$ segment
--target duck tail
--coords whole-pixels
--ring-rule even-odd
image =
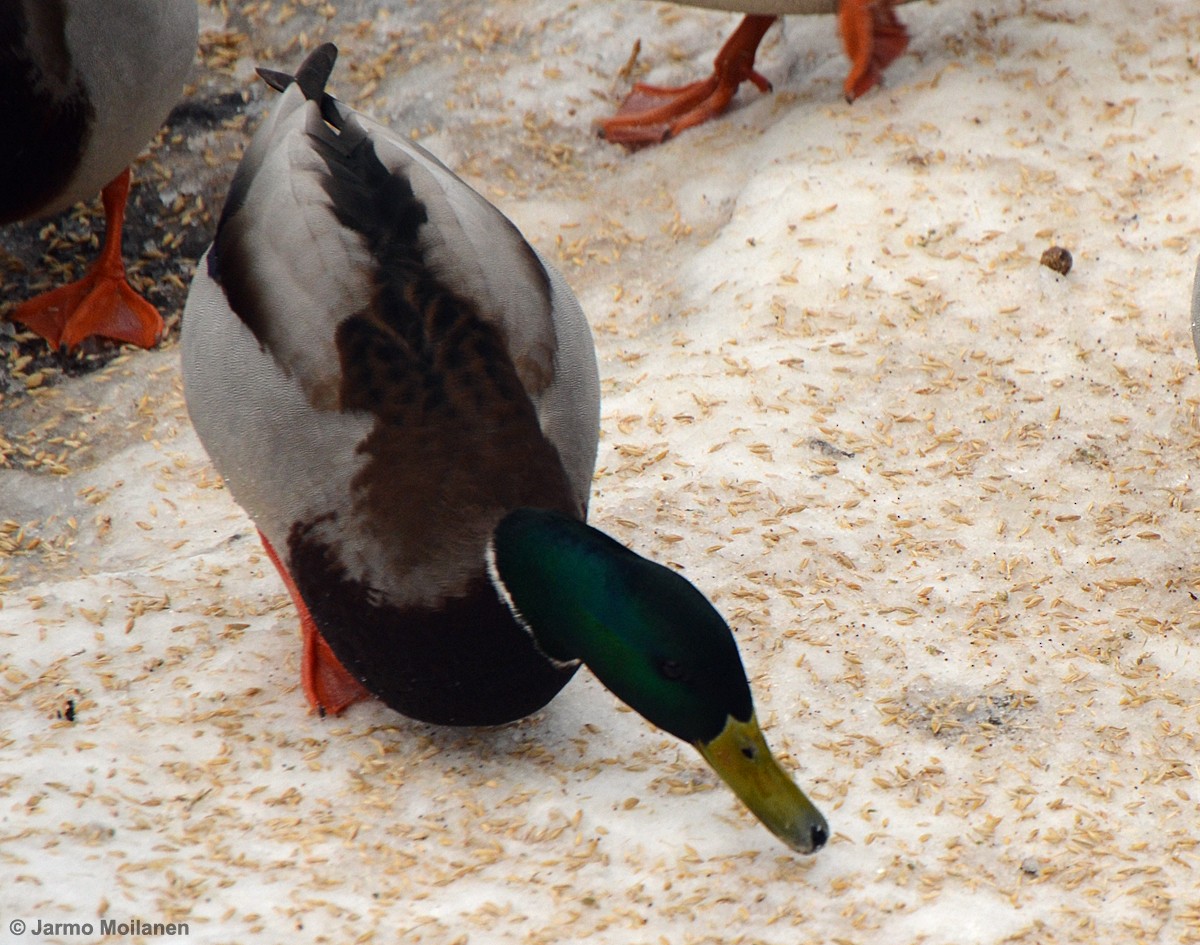
[[[336,62],[338,50],[334,43],[324,43],[312,51],[301,64],[294,75],[284,72],[259,67],[256,71],[267,84],[277,91],[281,92],[294,82],[299,86],[306,100],[316,102],[327,121],[338,114],[332,97],[326,93],[325,88]]]

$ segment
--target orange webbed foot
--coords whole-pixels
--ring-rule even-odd
[[[301,679],[306,697],[312,709],[322,715],[339,714],[354,703],[372,698],[372,694],[342,665],[321,635],[291,576],[264,535],[260,531],[259,536],[269,558],[275,566],[289,593],[300,616],[303,641]]]
[[[372,694],[342,665],[317,629],[308,611],[304,609],[301,614],[303,649],[301,676],[306,697],[312,709],[322,715],[329,714],[337,715],[355,703],[373,698]]]
[[[631,147],[659,143],[684,130],[709,120],[725,110],[742,82],[750,81],[763,92],[771,91],[771,83],[753,68],[758,45],[776,17],[763,15],[747,15],[714,60],[714,71],[710,78],[679,87],[670,87],[636,84],[614,116],[599,123],[600,133],[608,140]]]
[[[11,320],[22,323],[42,337],[54,348],[71,350],[91,336],[100,336],[149,348],[158,343],[163,331],[163,321],[157,309],[136,293],[127,281],[121,255],[121,234],[130,181],[128,168],[104,189],[103,196],[106,219],[105,241],[99,257],[87,274],[78,281],[35,297],[18,306],[9,316]]]
[[[839,12],[839,29],[845,51],[852,64],[844,83],[844,91],[847,101],[852,102],[879,83],[884,69],[905,52],[909,41],[907,30],[895,14],[892,0],[841,0]]]
[[[93,270],[82,279],[24,302],[9,315],[10,319],[21,323],[42,337],[54,348],[70,351],[92,336],[100,336],[149,348],[158,343],[163,329],[163,322],[156,308],[136,293],[125,279],[123,271],[114,275]]]

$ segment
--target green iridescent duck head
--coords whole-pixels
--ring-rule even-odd
[[[498,591],[547,657],[558,663],[583,662],[610,691],[654,725],[693,745],[762,823],[793,850],[812,854],[826,842],[830,832],[823,816],[775,760],[757,723],[751,694],[736,643],[728,625],[704,595],[678,573],[642,557],[597,529],[553,511],[521,509],[509,513],[496,528],[489,550],[489,569]]]

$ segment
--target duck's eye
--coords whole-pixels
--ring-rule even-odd
[[[659,664],[658,668],[661,675],[668,680],[675,681],[682,679],[685,674],[683,665],[675,660],[667,659],[663,659]]]

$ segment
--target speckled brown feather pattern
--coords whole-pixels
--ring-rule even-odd
[[[359,450],[369,459],[351,483],[356,506],[371,510],[363,525],[375,531],[396,573],[407,573],[441,560],[448,592],[457,593],[456,579],[467,571],[482,572],[478,552],[505,509],[526,505],[553,508],[582,517],[583,511],[572,497],[557,450],[544,437],[532,405],[496,329],[479,318],[468,301],[439,288],[434,280],[418,281],[434,294],[408,324],[408,339],[388,327],[376,312],[351,316],[338,327],[337,342],[342,368],[341,408],[368,411],[377,417],[376,425]],[[427,536],[421,545],[387,541],[388,533]]]
[[[439,210],[418,198],[409,176],[391,173],[377,154],[375,142],[357,121],[346,122],[327,96],[322,109],[326,121],[332,121],[336,132],[323,124],[310,124],[309,131],[313,147],[326,163],[328,175],[323,184],[330,198],[332,211],[345,228],[361,234],[373,262],[371,313],[398,336],[410,341],[418,353],[432,340],[446,335],[441,320],[455,321],[466,308],[471,308],[473,317],[498,333],[489,349],[472,366],[488,371],[493,358],[512,366],[524,397],[537,397],[553,383],[557,333],[552,314],[552,291],[548,275],[537,255],[512,224],[501,216],[491,223],[504,231],[511,253],[506,261],[523,292],[523,318],[517,323],[505,309],[505,299],[498,298],[484,286],[475,285],[474,271],[461,267],[461,259],[447,247],[446,220],[440,219]],[[470,239],[472,232],[455,220],[455,228]],[[464,283],[450,290],[448,280],[462,278]],[[414,165],[408,172],[417,176],[421,170]]]

